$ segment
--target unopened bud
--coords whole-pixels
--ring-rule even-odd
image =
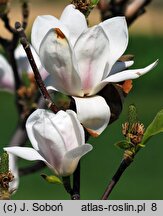
[[[137,122],[137,111],[135,106],[134,105],[130,105],[128,109],[128,117],[129,127],[130,127],[135,123]]]

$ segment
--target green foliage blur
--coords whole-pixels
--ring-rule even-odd
[[[156,60],[159,59],[160,61],[157,67],[152,71],[137,80],[133,80],[133,89],[125,100],[123,110],[119,119],[108,127],[99,138],[92,138],[88,141],[94,146],[94,150],[81,159],[81,199],[100,199],[103,193],[105,188],[121,162],[123,152],[114,146],[116,142],[123,139],[123,136],[121,132],[121,125],[127,120],[127,115],[128,105],[133,103],[136,105],[138,112],[138,118],[146,127],[150,124],[157,112],[163,108],[163,62],[162,58],[163,40],[163,36],[155,36],[153,32],[153,35],[136,35],[130,35],[129,47],[125,54],[131,54],[135,55],[135,63],[133,68],[139,68],[144,67]],[[159,134],[151,139],[143,149],[139,152],[134,161],[126,171],[113,191],[110,197],[112,199],[142,199],[146,200],[163,199],[163,171],[162,167],[163,163],[163,159],[162,155],[163,151],[163,134]],[[43,169],[34,174],[22,177],[21,176],[18,192],[11,198],[16,199],[40,199],[69,199],[69,195],[65,191],[62,185],[57,185],[49,184],[40,177],[41,173],[52,174],[48,169]],[[14,104],[14,96],[8,93],[0,92],[0,140],[1,148],[8,144],[17,123],[17,113]],[[31,164],[34,162],[28,162],[24,160],[20,160],[20,165],[22,166]]]

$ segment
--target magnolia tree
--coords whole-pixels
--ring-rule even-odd
[[[152,70],[157,65],[158,60],[140,69],[128,69],[134,63],[132,55],[124,55],[128,42],[128,27],[138,16],[144,12],[144,8],[150,1],[143,1],[135,0],[131,1],[121,0],[102,1],[95,0],[85,1],[75,0],[65,7],[59,19],[50,15],[37,16],[33,23],[31,33],[31,45],[28,41],[25,31],[29,14],[28,0],[20,1],[23,19],[22,23],[16,21],[15,28],[11,26],[8,14],[10,1],[0,1],[0,17],[6,28],[12,35],[11,40],[0,37],[0,42],[7,57],[0,56],[0,88],[15,94],[15,102],[19,116],[18,124],[14,135],[9,144],[4,147],[4,152],[1,157],[0,170],[0,199],[8,199],[18,189],[19,175],[32,174],[46,165],[52,170],[53,175],[48,176],[43,173],[42,177],[48,182],[63,184],[72,199],[80,199],[80,158],[87,154],[93,149],[93,143],[89,144],[89,136],[99,137],[109,124],[118,119],[121,112],[124,99],[132,88],[132,80],[138,78]],[[163,111],[159,112],[145,131],[144,125],[137,120],[136,106],[130,105],[128,115],[128,121],[122,125],[122,132],[125,137],[123,141],[117,142],[116,145],[124,150],[124,155],[119,167],[101,198],[107,200],[111,192],[125,170],[131,163],[138,152],[152,136],[162,131],[163,125],[162,119]],[[94,26],[89,26],[89,14],[96,5],[101,13],[102,22]],[[19,169],[17,162],[18,157],[33,161],[33,166]],[[27,139],[29,139],[32,147],[25,147]]]

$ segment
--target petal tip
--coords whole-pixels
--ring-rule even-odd
[[[101,134],[99,133],[98,133],[95,131],[89,128],[86,128],[86,129],[91,136],[95,138],[96,138]]]
[[[159,59],[157,59],[154,63],[154,67],[159,63]]]

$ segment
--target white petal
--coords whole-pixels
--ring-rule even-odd
[[[73,111],[69,110],[67,112],[61,111],[59,111],[56,115],[51,117],[51,120],[60,134],[64,143],[64,145],[66,152],[71,150],[74,148],[75,148],[84,143],[83,138],[84,140],[84,131],[82,127],[77,119],[76,115]]]
[[[90,92],[88,96],[96,95],[99,91],[103,89],[108,83],[109,82],[105,80],[107,79],[104,80],[94,87]]]
[[[68,38],[68,31],[58,19],[52,16],[48,15],[43,15],[45,16],[38,16],[35,20],[32,27],[31,38],[32,44],[38,54],[39,54],[39,51],[40,45],[44,37],[49,30],[55,28],[60,28]]]
[[[76,58],[77,58],[79,70],[79,74],[82,82],[82,87],[84,91],[85,94],[88,94],[93,87],[102,80],[103,74],[108,57],[109,42],[103,30],[100,26],[95,26],[95,27],[88,29],[85,33],[80,36],[75,45],[74,49]]]
[[[83,145],[85,142],[85,137],[84,130],[82,126],[77,118],[77,115],[74,111],[70,110],[65,111],[68,113],[71,119],[73,125],[73,129],[74,128],[77,139],[77,141],[79,145]]]
[[[26,127],[28,136],[33,146],[46,160],[51,166],[52,167],[56,169],[56,170],[60,168],[61,162],[64,155],[66,151],[66,146],[64,145],[64,141],[61,134],[60,133],[55,126],[55,119],[56,115],[53,113],[47,110],[41,109],[37,109],[37,110],[33,112],[27,120]]]
[[[46,70],[52,75],[54,79],[54,83],[53,86],[60,91],[65,94],[82,96],[83,94],[81,91],[81,82],[79,77],[77,73],[76,72],[77,68],[74,64],[74,59],[72,51],[68,41],[60,30],[55,29],[55,30],[52,29],[47,33],[42,42],[40,46],[40,58],[43,65]]]
[[[85,155],[87,153],[92,150],[93,147],[89,144],[85,144],[83,145],[78,147],[66,153],[65,157],[64,158],[62,167],[60,171],[60,175],[65,176],[71,175],[75,170],[81,157]]]
[[[19,182],[19,176],[17,163],[17,159],[13,154],[9,154],[9,169],[12,173],[14,176],[14,177],[13,181],[9,183],[10,187],[10,190],[16,190],[18,188]]]
[[[85,17],[79,10],[75,9],[75,6],[71,4],[72,5],[68,5],[64,10],[60,18],[60,21],[68,28],[70,35],[70,40],[72,45],[74,45],[78,37],[80,36],[83,31],[87,29],[87,23]]]
[[[106,79],[105,79],[94,88],[90,94],[96,94],[98,92],[105,86],[110,82],[119,82],[127,80],[134,79],[138,78],[151,70],[157,65],[158,61],[158,60],[156,61],[150,65],[142,69],[135,69],[122,71],[120,72],[107,77]]]
[[[116,17],[109,19],[99,24],[103,29],[105,32],[107,36],[109,41],[108,58],[108,63],[109,67],[107,71],[104,72],[106,72],[105,77],[106,78],[115,62],[119,59],[120,55],[121,57],[122,55],[126,49],[128,44],[128,31],[127,24],[125,18],[126,17]]]
[[[34,124],[38,121],[39,121],[40,117],[40,115],[42,112],[42,110],[40,109],[38,109],[32,113],[28,118],[26,122],[26,128],[29,139],[34,149],[38,150],[37,151],[39,150],[38,143],[34,135],[33,128]]]
[[[122,71],[127,68],[133,65],[134,63],[134,61],[130,61],[120,62],[119,61],[115,63],[112,68],[110,72],[109,76],[117,73]]]
[[[38,109],[28,118],[26,125],[28,135],[31,142],[35,149],[36,147],[41,156],[43,156],[50,165],[58,171],[59,170],[62,163],[63,158],[66,152],[70,150],[79,146],[78,140],[80,131],[78,133],[77,128],[74,128],[74,123],[76,127],[76,125],[75,120],[72,121],[72,116],[73,114],[71,112],[71,118],[69,114],[63,111],[59,111],[56,115],[48,110]]]
[[[95,96],[91,97],[81,98],[77,97],[73,97],[76,103],[77,113],[78,118],[80,122],[84,125],[84,127],[88,129],[92,136],[97,136],[101,134],[107,126],[109,122],[111,113],[110,114],[110,109],[107,104],[103,97],[99,96]]]
[[[140,69],[135,69],[122,71],[113,75],[110,76],[103,81],[104,82],[120,82],[125,80],[134,79],[135,79],[145,74],[151,70],[157,65],[158,61],[158,60],[148,66],[144,68]]]
[[[26,147],[7,147],[3,149],[9,153],[22,158],[28,160],[32,161],[36,160],[40,160],[46,162],[46,161],[35,149]]]
[[[5,58],[1,55],[0,56],[0,89],[6,90],[10,92],[13,92],[14,90],[14,79],[12,69],[11,67]]]

